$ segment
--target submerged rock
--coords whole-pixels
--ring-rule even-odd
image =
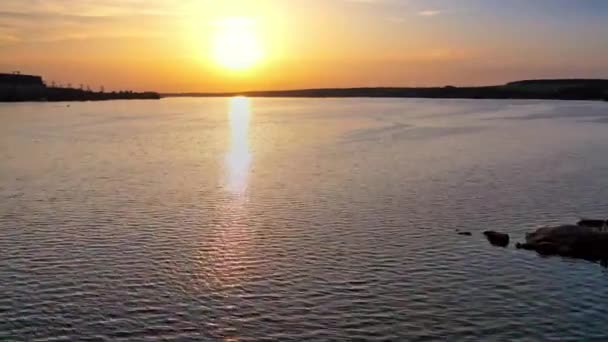
[[[484,234],[488,240],[492,245],[502,247],[506,247],[509,245],[510,239],[509,235],[507,234],[497,232],[493,231],[486,231],[482,234]]]
[[[532,250],[544,255],[557,255],[594,260],[608,259],[608,232],[601,231],[593,227],[581,225],[561,225],[563,226],[545,227],[539,229],[534,232],[526,234],[526,242],[522,244],[517,244],[517,248]]]

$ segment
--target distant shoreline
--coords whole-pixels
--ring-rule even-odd
[[[70,86],[48,86],[43,80],[41,76],[31,75],[23,75],[19,73],[5,74],[7,73],[0,73],[0,102],[73,102],[96,101],[121,100],[131,100],[135,99],[146,100],[161,99],[160,95],[155,92],[111,91],[112,92],[98,91],[93,91],[82,85],[78,88],[73,88]]]
[[[27,90],[19,90],[17,95],[10,94],[5,96],[0,96],[0,103],[38,102],[92,102],[118,100],[158,100],[162,98],[158,93],[150,92],[142,92],[144,93],[126,91],[122,92],[96,92],[78,89],[68,88],[45,88],[47,89]]]
[[[176,93],[163,93],[160,97],[231,97],[235,96],[293,98],[426,98],[449,99],[508,99],[551,100],[601,100],[608,101],[608,80],[598,79],[555,79],[551,80],[529,80],[512,82],[504,85],[473,87],[456,87],[452,86],[438,87],[373,87],[351,88],[331,88],[261,91],[231,92],[198,92]]]
[[[40,76],[13,74],[0,74],[0,102],[72,102],[122,100],[154,100],[170,97],[232,97],[237,96],[283,98],[418,98],[441,99],[511,99],[534,100],[575,100],[608,101],[608,79],[546,79],[517,81],[501,85],[470,87],[445,86],[441,87],[380,87],[334,88],[258,91],[232,92],[198,92],[176,93],[139,92],[125,91],[116,92],[92,91],[88,89],[67,87],[47,86]]]

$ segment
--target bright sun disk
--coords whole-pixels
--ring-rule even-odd
[[[217,23],[212,42],[212,51],[214,61],[219,65],[227,69],[237,71],[248,70],[260,62],[263,56],[263,50],[258,35],[256,31],[255,22],[246,18],[232,18],[223,20]]]

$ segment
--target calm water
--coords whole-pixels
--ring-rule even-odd
[[[223,340],[228,341],[287,340],[478,340],[482,339],[579,340],[608,340],[608,270],[589,262],[558,258],[542,258],[531,252],[490,247],[479,233],[490,228],[511,233],[516,241],[535,226],[577,220],[577,216],[608,217],[608,103],[527,101],[323,99],[236,99],[167,99],[157,102],[141,102],[0,104],[0,340],[45,341],[80,340]],[[472,231],[473,237],[455,235],[455,229]]]

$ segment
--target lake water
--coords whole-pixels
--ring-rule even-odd
[[[575,222],[579,216],[608,217],[608,103],[579,102],[389,99],[183,99],[129,102],[0,104],[0,341],[45,341],[222,340],[226,341],[379,340],[608,340],[608,271],[597,263],[554,257],[545,259],[529,251],[491,247],[480,233],[488,228],[510,233],[513,241],[521,241],[525,233],[540,225]],[[455,234],[456,229],[473,232],[472,238]]]

